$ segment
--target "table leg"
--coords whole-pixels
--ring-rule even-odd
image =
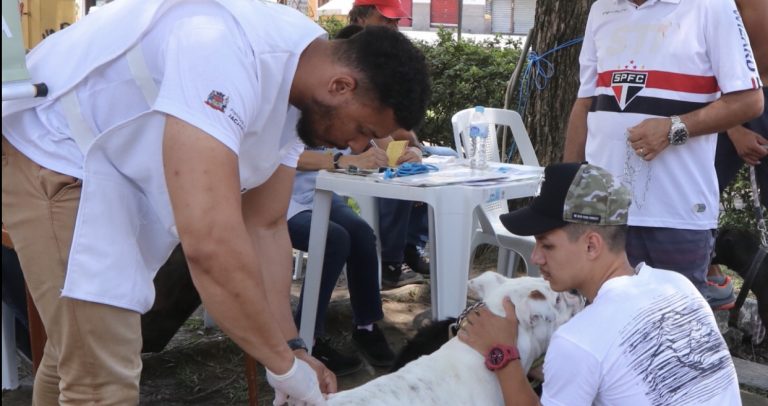
[[[378,198],[373,196],[361,195],[354,195],[353,198],[357,201],[360,212],[360,216],[370,225],[374,232],[376,239],[376,250],[378,261],[378,268],[379,286],[381,289],[381,271],[382,273],[381,264],[381,249],[379,215],[379,205]]]
[[[473,221],[471,210],[464,204],[457,202],[447,207],[435,209],[433,215],[434,219],[430,222],[430,238],[436,241],[436,251],[433,255],[436,260],[435,269],[431,269],[432,285],[432,308],[433,318],[440,320],[450,317],[457,317],[466,307],[467,283],[469,274],[470,242]]]
[[[302,308],[302,314],[299,333],[311,352],[316,322],[316,312],[321,281],[321,276],[324,258],[332,197],[332,191],[316,189],[312,214],[307,267],[305,275]]]
[[[428,205],[428,235],[430,236],[427,242],[430,260],[430,280],[434,281],[437,276],[438,265],[435,226],[435,217],[434,210],[432,205]],[[433,307],[435,304],[435,299],[437,294],[436,289],[432,289]]]

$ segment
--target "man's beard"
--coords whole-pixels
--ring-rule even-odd
[[[326,139],[332,134],[328,134],[330,128],[330,124],[335,118],[336,109],[329,105],[313,99],[304,109],[297,123],[296,128],[297,133],[300,139],[309,147],[315,148],[320,146],[317,140]]]

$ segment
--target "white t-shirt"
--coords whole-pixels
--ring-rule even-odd
[[[581,67],[579,97],[595,97],[594,102],[587,118],[588,133],[585,152],[587,161],[605,168],[631,187],[633,203],[630,208],[629,224],[635,226],[650,226],[697,230],[717,228],[719,200],[717,181],[713,164],[716,142],[715,134],[690,138],[683,146],[669,146],[647,164],[627,146],[627,129],[648,118],[681,115],[700,108],[719,98],[720,94],[759,88],[761,84],[741,19],[732,0],[650,0],[638,7],[626,0],[598,0],[591,8],[579,61]]]
[[[153,277],[179,240],[163,174],[162,154],[163,114],[173,115],[196,126],[238,154],[240,182],[243,191],[264,183],[281,163],[295,167],[302,146],[294,131],[300,112],[289,104],[290,89],[301,53],[315,39],[326,35],[323,29],[295,10],[266,2],[238,0],[149,0],[142,2],[115,2],[46,40],[27,57],[31,73],[41,78],[51,77],[50,100],[3,102],[3,134],[22,152],[42,166],[85,179],[62,296],[146,312],[154,301]],[[97,135],[84,158],[71,135],[59,98],[72,88],[76,92],[85,124]],[[124,53],[139,40],[149,73],[159,89],[159,96],[149,105],[132,74]],[[96,43],[110,44],[109,35],[121,47],[65,48],[83,39],[97,37]],[[72,64],[59,71],[55,65],[71,55]]]
[[[613,278],[604,283],[593,302],[555,332],[545,358],[542,404],[567,406],[594,405],[634,406],[639,405],[710,405],[715,406],[740,404],[740,394],[736,373],[727,347],[719,331],[713,314],[706,301],[688,279],[675,272],[655,269],[640,263],[638,275]]]
[[[147,66],[159,89],[159,96],[153,107],[157,110],[184,120],[211,135],[239,155],[245,132],[251,128],[260,104],[273,102],[260,99],[261,94],[270,94],[272,90],[267,89],[258,94],[255,89],[276,88],[285,83],[271,79],[263,80],[254,74],[255,57],[248,40],[238,22],[225,8],[213,2],[195,2],[179,7],[173,7],[159,18],[141,42]],[[83,154],[69,134],[68,125],[58,99],[38,107],[3,118],[3,133],[16,148],[40,165],[71,176],[82,178]],[[124,55],[91,73],[76,89],[85,121],[96,135],[147,110],[145,99],[135,82]],[[303,144],[295,137],[295,124],[300,114],[294,107],[289,106],[289,120],[282,134],[269,134],[268,137],[280,137],[280,163],[295,167]]]

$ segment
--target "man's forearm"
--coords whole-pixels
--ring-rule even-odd
[[[220,230],[211,230],[210,236],[206,242],[184,245],[193,280],[207,310],[214,318],[221,329],[244,350],[276,374],[285,373],[293,363],[293,355],[286,343],[283,324],[280,320],[281,315],[275,313],[269,299],[269,283],[261,276],[264,270],[258,257],[263,256],[256,253],[244,226],[232,224],[230,228],[220,224]],[[290,304],[286,301],[285,307],[290,309]]]
[[[702,108],[681,116],[681,120],[685,123],[690,135],[695,136],[710,134],[724,131],[748,121],[762,113],[763,109],[763,94],[761,89],[754,89],[724,94],[717,100]]]
[[[163,162],[168,191],[177,228],[194,283],[207,309],[222,329],[244,350],[276,374],[283,374],[289,370],[295,359],[291,352],[271,310],[258,257],[267,254],[252,244],[243,215],[243,198],[251,193],[241,194],[237,156],[219,141],[195,126],[168,115],[163,143]],[[271,219],[284,218],[292,183],[293,170],[279,167],[271,178],[256,190],[274,184],[273,188],[264,192],[262,199],[256,199],[257,211]]]
[[[540,405],[539,400],[529,383],[523,370],[520,360],[516,360],[511,362],[505,367],[495,372],[501,387],[504,400],[505,406],[525,406]]]
[[[298,334],[291,310],[290,301],[291,273],[291,243],[286,223],[284,222],[271,229],[256,229],[250,232],[254,244],[260,247],[262,251],[270,253],[270,255],[262,255],[260,259],[268,301],[271,306],[271,310],[284,336],[289,339],[297,336]],[[310,348],[313,343],[306,343]]]
[[[305,150],[299,157],[296,170],[307,171],[330,170],[334,169],[333,160],[333,154],[317,151]]]
[[[593,98],[580,98],[575,101],[570,114],[566,132],[566,137],[563,158],[563,162],[581,162],[585,160],[585,150],[587,134],[587,115]]]

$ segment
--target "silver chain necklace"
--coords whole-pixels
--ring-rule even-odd
[[[624,165],[624,183],[628,186],[632,193],[632,204],[635,204],[638,209],[641,209],[645,203],[651,178],[652,170],[650,162],[643,159],[635,153],[628,139],[629,134],[625,134],[626,141],[626,157]],[[638,192],[635,187],[638,176],[641,172],[645,172],[645,180],[642,192],[638,197]]]

